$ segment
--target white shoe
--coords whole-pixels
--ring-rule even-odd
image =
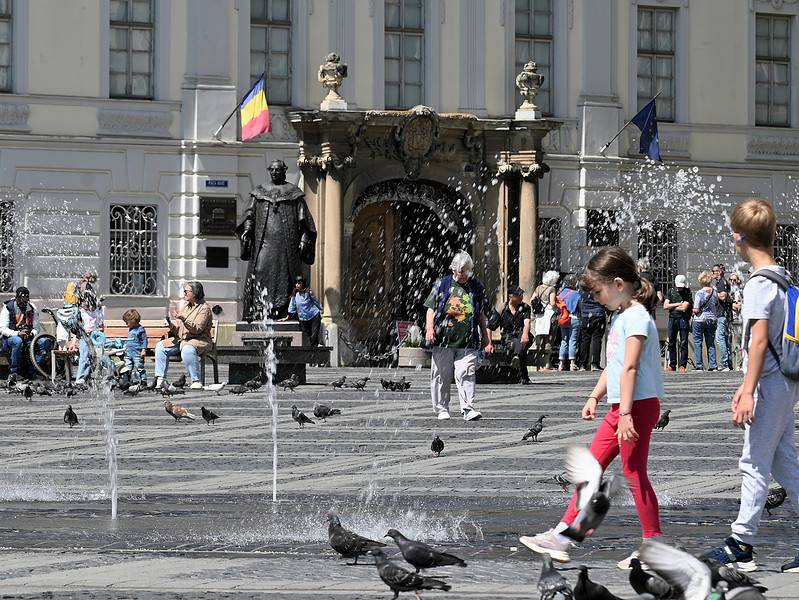
[[[649,566],[645,563],[640,561],[639,555],[638,551],[633,551],[629,556],[623,559],[617,563],[617,568],[624,570],[631,570],[631,561],[634,559],[639,559],[639,561],[643,570],[649,570]]]
[[[450,417],[450,413],[446,410],[442,410],[438,412],[437,416],[438,420],[448,420],[452,417]]]
[[[474,409],[470,409],[466,412],[465,412],[463,417],[465,421],[469,421],[478,420],[482,417],[482,414]]]
[[[85,379],[81,378],[77,379],[76,379],[74,383],[76,385],[85,385]]]
[[[202,390],[203,386],[201,382],[199,381],[193,381],[190,386],[191,391],[192,390]]]
[[[566,542],[551,529],[544,533],[533,536],[520,536],[519,541],[529,549],[539,554],[549,554],[554,561],[563,562],[570,562],[570,557],[568,551],[570,543]]]
[[[131,371],[131,368],[127,366],[124,366],[118,370],[120,375],[128,373]],[[119,366],[117,363],[115,366]],[[125,364],[123,363],[122,363],[123,365]]]

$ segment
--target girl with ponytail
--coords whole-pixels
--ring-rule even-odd
[[[582,419],[591,421],[596,418],[598,402],[606,397],[608,410],[598,427],[589,449],[604,471],[617,456],[621,454],[622,468],[635,502],[644,539],[658,539],[661,535],[658,501],[648,476],[647,465],[651,433],[660,416],[660,399],[664,397],[658,334],[649,310],[657,301],[656,292],[651,282],[640,277],[633,259],[620,247],[606,247],[597,252],[588,263],[582,280],[595,299],[613,313],[607,343],[606,366],[582,410]],[[553,559],[565,562],[570,560],[568,550],[572,540],[562,534],[577,516],[576,493],[568,509],[558,525],[548,532],[519,538],[523,544],[535,552],[550,554]],[[630,559],[637,558],[637,552],[618,562],[619,568],[630,569]]]

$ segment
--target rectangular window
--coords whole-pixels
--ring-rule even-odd
[[[755,95],[755,125],[790,127],[790,72],[791,24],[790,17],[760,14],[756,15]]]
[[[559,218],[547,218],[545,217],[538,220],[538,231],[536,253],[536,282],[540,281],[544,272],[553,270],[561,273],[561,222]]]
[[[776,233],[775,244],[775,257],[790,273],[794,274],[799,273],[799,225],[793,224],[778,224]]]
[[[158,244],[157,235],[157,205],[133,205],[121,204],[110,206],[110,293],[117,295],[155,295],[157,291]]]
[[[420,0],[385,0],[385,107],[392,109],[406,109],[424,103],[424,2]]]
[[[591,247],[618,246],[620,237],[616,211],[612,210],[588,209],[587,214],[587,246]]]
[[[116,98],[152,99],[154,95],[153,81],[154,59],[154,13],[153,0],[110,0],[110,96]]]
[[[677,273],[678,257],[677,225],[672,222],[662,221],[638,222],[639,229],[638,240],[638,258],[648,257],[650,261],[650,271],[653,277],[656,290],[665,294],[672,286]]]
[[[520,73],[526,63],[533,59],[538,66],[538,72],[544,76],[544,80],[535,101],[545,115],[550,117],[553,113],[552,84],[553,44],[553,0],[515,0],[515,74]],[[513,80],[512,91],[514,99],[514,106],[519,106],[521,98]]]
[[[278,105],[291,105],[291,5],[290,0],[251,0],[250,53],[250,80],[252,84],[265,72],[266,91],[267,103]]]
[[[0,0],[0,92],[12,93],[12,6],[13,0]]]
[[[14,244],[15,236],[14,219],[13,210],[14,206],[12,202],[8,200],[0,200],[0,292],[5,293],[14,291]]]
[[[659,92],[657,103],[658,121],[675,121],[675,80],[676,10],[669,9],[638,7],[637,93],[637,104],[639,110]]]

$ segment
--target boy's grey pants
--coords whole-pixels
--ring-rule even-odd
[[[794,406],[799,398],[799,383],[788,380],[779,372],[762,377],[756,388],[754,419],[752,425],[746,427],[743,449],[739,467],[742,473],[741,500],[738,518],[732,525],[732,531],[743,543],[752,544],[757,531],[762,512],[765,505],[770,474],[785,488],[795,510],[799,510],[799,463],[795,440],[795,423]]]
[[[472,409],[475,392],[475,383],[478,351],[473,349],[462,349],[438,347],[434,347],[432,351],[431,372],[431,392],[433,408],[436,412],[449,411],[451,382],[454,374],[462,413]]]

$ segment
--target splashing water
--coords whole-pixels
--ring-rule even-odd
[[[264,344],[262,366],[266,379],[265,386],[266,397],[272,413],[273,462],[272,475],[272,499],[273,503],[277,502],[278,441],[278,401],[274,381],[277,363],[274,342],[272,321],[269,317],[273,305],[267,299],[267,289],[260,289],[258,304],[261,308],[263,317],[260,323],[260,329],[270,337]]]
[[[113,390],[109,381],[103,380],[99,382],[98,391],[98,397],[102,405],[105,440],[105,451],[109,474],[109,494],[111,502],[111,519],[116,521],[117,517],[118,484],[117,441],[114,428]]]

